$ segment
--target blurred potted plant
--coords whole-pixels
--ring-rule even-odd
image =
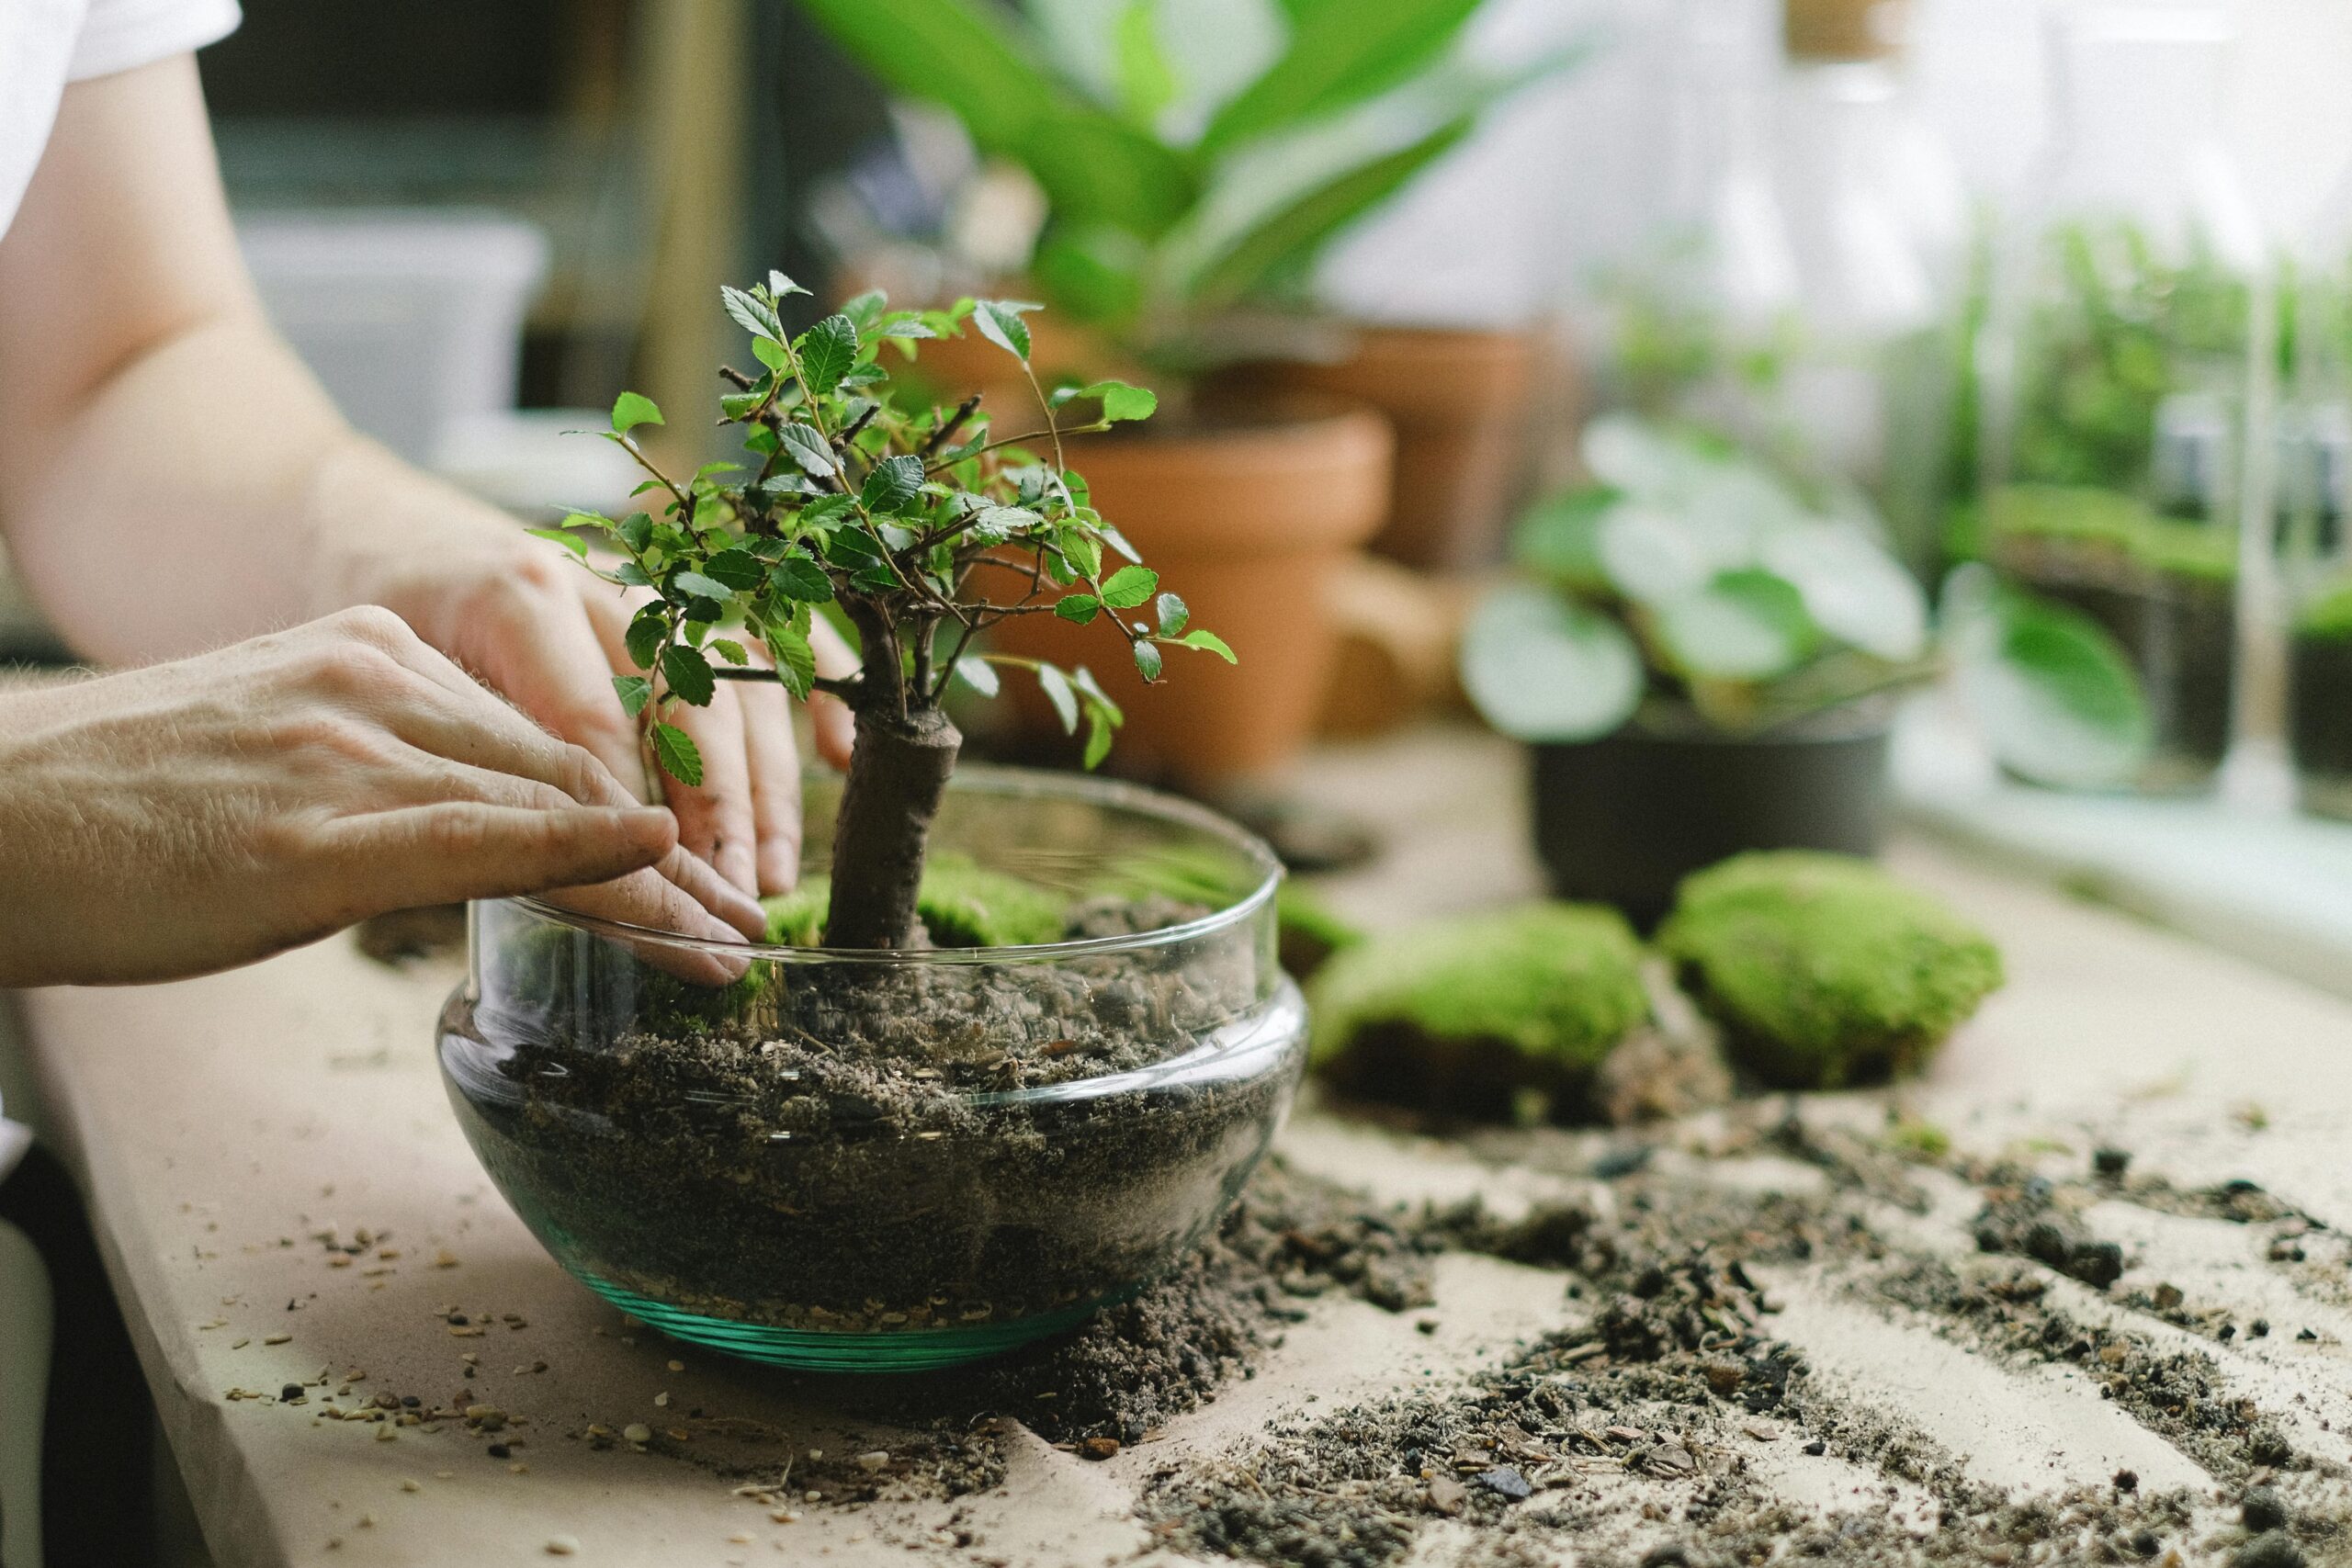
[[[2147,747],[2148,716],[2120,650],[2086,616],[2001,587],[1978,568],[1954,577],[1939,648],[1921,589],[1889,552],[1868,506],[1850,491],[1805,496],[1725,444],[1618,416],[1594,422],[1583,445],[1593,484],[1543,502],[1520,525],[1515,551],[1530,580],[1498,590],[1475,613],[1461,652],[1464,684],[1488,722],[1532,745],[1537,845],[1561,896],[1615,904],[1645,926],[1663,916],[1682,876],[1736,853],[1759,849],[1815,849],[1869,855],[1879,847],[1889,728],[1895,694],[1952,668],[1959,675],[2003,764],[2030,777],[2080,784],[2125,775]]]
[[[1300,394],[1347,380],[1329,369],[1286,377],[1210,378],[1220,366],[1331,349],[1333,328],[1261,308],[1297,296],[1320,250],[1464,139],[1500,96],[1569,58],[1555,54],[1503,75],[1465,64],[1453,47],[1480,0],[1403,0],[1372,8],[1310,0],[1265,8],[1284,30],[1265,69],[1192,117],[1152,0],[1118,7],[1107,41],[1108,66],[1091,82],[1068,63],[1081,49],[1069,8],[1039,5],[1019,17],[977,0],[802,0],[805,10],[888,89],[953,111],[980,155],[1024,169],[1046,198],[1025,282],[1083,331],[1037,343],[1038,370],[1080,380],[1142,367],[1170,393],[1168,413],[1149,436],[1091,438],[1083,457],[1097,496],[1140,547],[1182,572],[1198,610],[1252,649],[1248,664],[1158,705],[1131,728],[1122,756],[1198,788],[1261,773],[1293,756],[1310,733],[1335,651],[1323,599],[1335,567],[1378,529],[1390,509],[1391,441],[1370,415]],[[1469,349],[1432,337],[1444,368],[1385,376],[1406,391],[1373,401],[1484,407],[1485,386],[1459,392]],[[921,368],[950,389],[1001,401],[1001,378],[984,378],[924,345]],[[1007,629],[1011,646],[1045,657],[1068,629],[1029,624]],[[1521,402],[1510,389],[1498,415],[1507,423]],[[1490,457],[1505,444],[1483,437],[1467,445]]]

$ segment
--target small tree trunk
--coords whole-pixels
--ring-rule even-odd
[[[852,761],[837,817],[826,942],[831,946],[848,948],[899,948],[922,945],[917,906],[931,824],[956,761],[961,734],[942,711],[923,707],[903,720],[894,713],[865,711],[859,713]]]

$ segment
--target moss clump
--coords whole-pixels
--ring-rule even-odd
[[[2161,515],[2132,496],[2096,488],[2027,484],[2007,486],[1994,492],[1985,505],[1984,526],[1996,548],[2002,541],[2026,541],[2059,547],[2088,559],[2116,558],[2154,574],[2192,581],[2229,583],[2237,573],[2237,542],[2233,530]]]
[[[2298,637],[2313,640],[2352,640],[2352,576],[2336,581],[2315,596],[2296,617],[2295,630]]]
[[[1740,855],[1684,880],[1676,909],[1657,938],[1701,1007],[1722,1026],[1734,1062],[1777,1088],[1829,1089],[1875,1081],[1917,1069],[2003,980],[2000,954],[1989,940],[1941,904],[1899,884],[1865,861],[1802,851]]]
[[[1359,946],[1367,939],[1364,931],[1341,918],[1319,898],[1295,883],[1285,882],[1277,892],[1278,946],[1280,965],[1295,979],[1304,984],[1340,953]]]
[[[1048,891],[1007,874],[989,870],[965,856],[935,855],[926,870],[917,909],[933,945],[944,948],[1028,946],[1057,942],[1067,933],[1065,900]],[[831,879],[820,874],[808,876],[793,892],[762,900],[768,918],[766,939],[772,945],[822,947]]]
[[[1588,906],[1544,904],[1436,921],[1368,940],[1333,957],[1310,988],[1315,1013],[1311,1060],[1318,1071],[1345,1092],[1451,1113],[1495,1119],[1523,1115],[1534,1098],[1555,1117],[1582,1114],[1595,1069],[1618,1043],[1649,1019],[1649,1001],[1640,976],[1641,949],[1629,925],[1613,910]]]

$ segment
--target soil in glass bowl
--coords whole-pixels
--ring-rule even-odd
[[[1008,909],[1036,936],[1041,909],[1055,920],[1051,942],[890,954],[778,948],[757,949],[743,977],[722,988],[674,977],[679,944],[514,900],[475,907],[472,976],[444,1013],[441,1055],[454,1106],[481,1159],[526,1222],[567,1268],[615,1303],[680,1337],[763,1360],[834,1369],[907,1370],[976,1359],[1065,1327],[1160,1276],[1206,1237],[1264,1153],[1294,1095],[1304,1063],[1304,1005],[1275,963],[1272,856],[1205,813],[1123,785],[971,770],[955,787],[934,829],[934,865],[953,868],[952,887],[926,903],[941,941],[967,940]],[[811,781],[810,828],[830,818],[830,791]]]
[[[2290,739],[2303,808],[2314,814],[2352,821],[2352,625],[2342,629],[2301,630],[2292,639],[2290,658]]]

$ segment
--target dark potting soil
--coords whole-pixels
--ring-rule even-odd
[[[2295,764],[2303,784],[2306,808],[2352,819],[2352,637],[2299,636],[2291,642],[2290,739]]]
[[[1210,944],[1170,955],[1131,953],[1040,964],[777,967],[725,997],[645,976],[610,1043],[566,1033],[560,1007],[520,1026],[476,1013],[470,1026],[489,1035],[490,1075],[454,1073],[455,1100],[491,1175],[571,1266],[637,1294],[709,1317],[791,1329],[877,1333],[1002,1324],[1096,1303],[1148,1281],[1195,1247],[1228,1206],[1296,1087],[1295,1053],[1215,1048],[1216,1032],[1250,1018],[1283,1027],[1256,995],[1257,956],[1244,946]],[[1200,912],[1162,899],[1140,905],[1092,901],[1071,914],[1073,938],[1161,928]],[[557,999],[599,983],[576,974],[582,948],[552,946],[521,984]],[[459,1033],[447,1048],[482,1054],[475,1036]]]
[[[2075,553],[2052,554],[2044,560],[2004,562],[2005,570],[2030,591],[2080,611],[2103,626],[2121,646],[2141,679],[2154,725],[2155,750],[2145,783],[2152,790],[2194,788],[2207,781],[2227,753],[2232,735],[2237,649],[2234,584],[2111,567]]]

